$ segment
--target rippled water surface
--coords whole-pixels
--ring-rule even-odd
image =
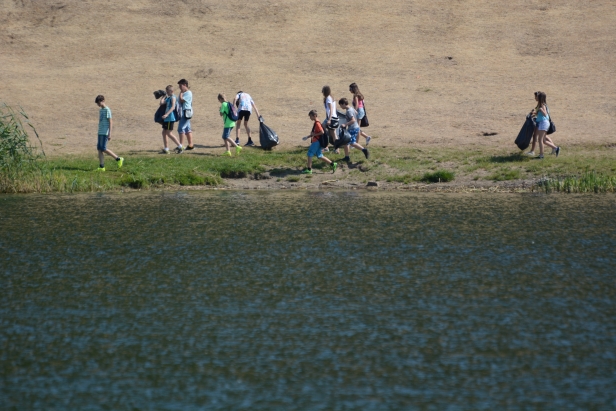
[[[5,410],[352,410],[616,410],[616,196],[411,194],[356,192],[218,192],[33,196],[0,196],[0,409]]]

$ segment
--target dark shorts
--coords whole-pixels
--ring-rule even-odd
[[[331,118],[330,124],[327,124],[327,128],[331,130],[334,130],[338,128],[339,124],[339,119],[336,117],[332,117],[334,118]]]
[[[224,140],[230,138],[231,130],[232,132],[233,127],[228,127],[230,128],[225,128],[223,129],[222,138]]]
[[[176,122],[170,121],[166,122],[163,122],[162,125],[163,130],[168,130],[173,131],[174,129],[174,123]]]
[[[98,135],[97,148],[97,150],[101,151],[105,151],[107,148],[108,136],[106,135]]]
[[[238,121],[240,121],[244,118],[247,122],[248,121],[251,115],[251,112],[246,110],[240,110],[238,114]]]

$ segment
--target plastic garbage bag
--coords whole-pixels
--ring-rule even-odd
[[[517,137],[515,140],[515,144],[517,145],[520,150],[525,150],[529,146],[532,139],[533,134],[535,126],[534,122],[530,114],[527,114],[526,120]]]
[[[337,134],[338,138],[334,143],[335,150],[336,149],[345,145],[350,144],[351,140],[351,136],[347,129],[345,128],[340,127],[338,130]]]
[[[166,106],[164,105],[159,105],[159,107],[156,111],[154,117],[154,122],[162,124],[163,122],[163,118],[161,117],[165,114],[166,110]]]
[[[270,128],[264,123],[262,117],[260,119],[259,137],[260,139],[260,144],[263,149],[270,149],[275,146],[279,144],[279,138],[277,134]]]

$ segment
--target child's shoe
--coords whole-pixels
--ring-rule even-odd
[[[177,146],[179,147],[176,147],[174,151],[178,154],[182,154],[185,150],[183,147]]]
[[[351,160],[349,156],[346,156],[342,159],[340,160],[348,163],[351,161]]]
[[[331,166],[332,170],[332,173],[335,173],[336,170],[338,165],[336,162],[333,162]]]
[[[312,174],[312,170],[307,168],[305,169],[300,173],[302,174],[306,174],[310,175]]]
[[[187,150],[194,150],[194,146],[188,146],[184,149]]]
[[[105,168],[106,167],[100,167],[95,170],[98,172],[104,172],[106,171]]]
[[[242,149],[242,146],[241,148],[238,144],[238,147],[237,145],[235,149],[236,151],[236,155],[240,155],[240,153]]]
[[[371,140],[371,136],[367,136],[366,138],[366,142],[365,146],[367,147],[369,144]]]
[[[222,156],[226,156],[230,157],[232,156],[230,151],[225,151],[222,155]]]
[[[322,149],[322,152],[329,152],[329,148],[327,147],[326,147]]]
[[[121,169],[123,165],[124,159],[125,158],[120,157],[119,156],[116,160],[118,167],[118,169]]]
[[[556,157],[558,157],[560,152],[560,147],[556,147],[556,148],[554,152]]]
[[[240,141],[239,138],[236,138],[235,143],[239,146],[240,145]]]
[[[170,153],[168,148],[163,148],[163,151],[162,149],[161,154],[168,154]]]
[[[535,156],[535,153],[532,151],[528,151],[530,152],[526,153],[526,155],[531,156]]]
[[[369,152],[367,148],[365,148],[361,151],[364,153],[366,159],[369,159]]]

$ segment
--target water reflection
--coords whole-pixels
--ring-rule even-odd
[[[0,196],[0,280],[0,402],[6,409],[367,409],[609,409],[616,406],[616,287],[614,283],[616,200],[611,196],[472,195],[351,192],[253,193],[228,191],[60,196]]]

